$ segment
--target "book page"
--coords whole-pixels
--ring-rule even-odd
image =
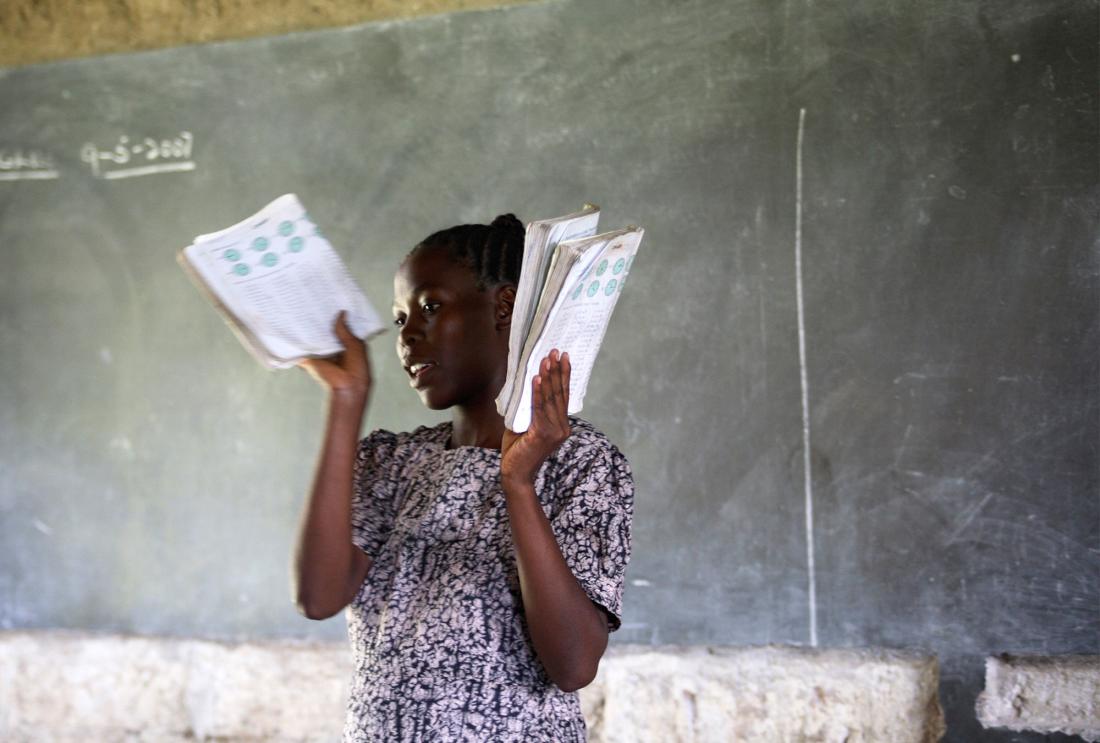
[[[507,403],[501,414],[507,416],[515,412],[524,383],[529,382],[522,373],[527,367],[536,344],[556,303],[571,274],[580,275],[586,271],[607,243],[606,235],[587,239],[560,242],[553,252],[537,306],[524,339],[522,351],[516,364],[510,364],[509,375],[512,387],[506,399]],[[498,398],[498,411],[501,402]]]
[[[543,330],[531,347],[527,360],[523,385],[518,391],[515,407],[506,422],[511,430],[519,432],[529,428],[531,412],[531,380],[537,375],[541,361],[553,349],[569,353],[571,372],[568,412],[573,415],[582,409],[588,383],[613,310],[621,293],[643,233],[641,228],[608,233],[610,238],[596,249],[594,260],[577,262],[567,276],[565,283],[566,288],[553,304]]]
[[[338,311],[347,310],[349,326],[359,338],[381,331],[382,324],[335,251],[310,220],[296,198],[282,197],[248,220],[220,232],[198,238],[183,252],[210,287],[271,357],[264,362],[273,367],[287,367],[306,357],[336,354],[342,347],[331,328]]]
[[[514,380],[521,366],[521,354],[540,300],[555,248],[560,242],[595,234],[599,216],[599,208],[587,203],[581,211],[557,218],[532,222],[526,229],[523,262],[512,315],[509,343],[508,378],[497,401],[498,411],[503,414],[510,402],[515,386]]]
[[[519,340],[521,344],[518,353],[508,348],[508,374],[503,388],[496,400],[497,412],[501,415],[507,416],[516,409],[525,379],[524,372],[537,338],[546,322],[554,302],[557,301],[562,283],[569,274],[580,255],[576,251],[567,249],[555,249],[551,254],[550,264],[538,300],[538,305],[533,314],[524,335]]]

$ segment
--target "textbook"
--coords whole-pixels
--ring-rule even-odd
[[[531,417],[531,384],[542,360],[553,349],[568,353],[571,367],[568,414],[580,412],[599,347],[602,343],[613,309],[622,291],[644,232],[641,228],[631,227],[596,235],[599,208],[587,204],[581,211],[558,218],[533,222],[526,229],[523,263],[513,311],[506,382],[496,401],[497,409],[510,430],[521,433],[529,428]]]
[[[200,235],[178,253],[177,260],[199,288],[209,298],[249,352],[267,369],[290,368],[306,358],[333,355],[343,348],[332,327],[338,313],[345,309],[350,330],[359,338],[371,337],[385,329],[376,311],[359,288],[336,252],[311,220],[294,193],[281,196],[247,219],[217,232]]]

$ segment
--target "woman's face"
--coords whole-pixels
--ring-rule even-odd
[[[437,410],[459,405],[492,404],[504,382],[507,357],[508,325],[501,316],[500,288],[477,289],[475,276],[470,269],[454,261],[441,249],[420,250],[405,261],[395,275],[393,312],[398,331],[396,342],[397,353],[413,387],[427,407]]]

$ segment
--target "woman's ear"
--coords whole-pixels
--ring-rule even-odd
[[[497,329],[510,329],[511,321],[516,295],[516,286],[509,284],[505,284],[496,289],[495,303],[494,307],[495,315],[495,324]]]

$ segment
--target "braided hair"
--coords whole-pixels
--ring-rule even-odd
[[[518,285],[523,256],[525,232],[524,226],[514,214],[508,213],[496,217],[489,225],[479,224],[463,224],[433,233],[410,251],[407,259],[426,251],[440,249],[445,250],[452,260],[466,266],[472,270],[477,280],[477,288],[482,291],[490,287],[506,283]]]

